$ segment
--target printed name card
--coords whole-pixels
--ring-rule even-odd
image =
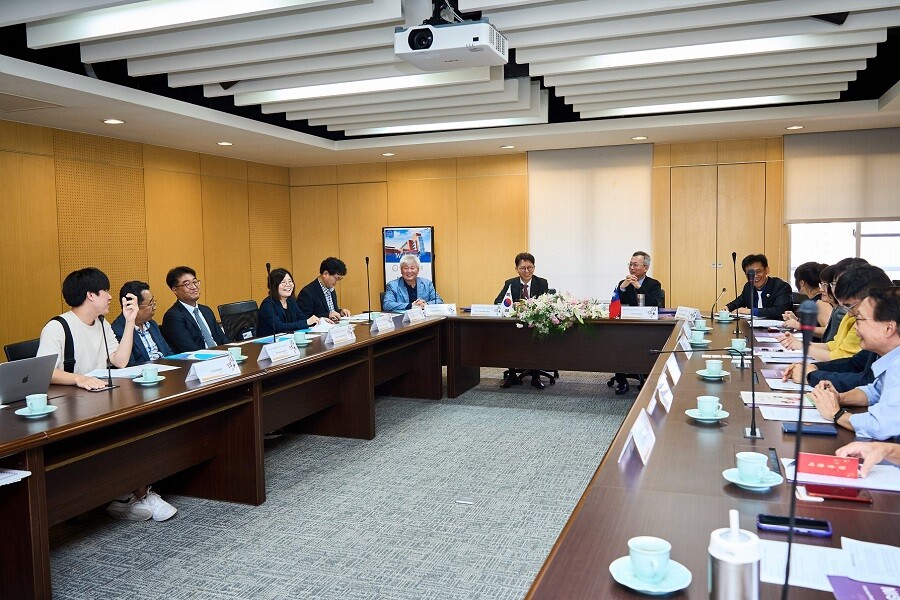
[[[692,330],[690,325],[691,321],[686,321],[683,323],[682,330],[682,335],[688,337],[689,339],[692,334]]]
[[[186,381],[198,380],[202,384],[240,374],[240,368],[231,354],[217,358],[198,362],[192,364],[186,378]]]
[[[425,316],[456,316],[457,312],[456,303],[451,303],[449,304],[427,304],[424,308],[424,312]]]
[[[699,310],[695,308],[687,307],[683,306],[679,306],[676,311],[675,315],[676,319],[684,319],[690,322],[694,321],[695,319],[702,318]]]
[[[661,405],[663,406],[667,413],[669,414],[673,399],[673,394],[665,374],[663,373],[657,385],[656,391]]]
[[[621,306],[621,319],[646,320],[658,320],[658,307],[652,306]]]
[[[656,440],[647,410],[643,410],[638,413],[637,418],[629,434],[622,452],[619,457],[618,462],[621,462],[623,456],[632,442],[637,450],[643,464],[646,465]]]
[[[674,385],[677,385],[680,378],[681,372],[676,358],[674,354],[671,354],[666,362],[666,366],[672,379]]]
[[[370,330],[371,331],[376,333],[390,331],[395,329],[395,325],[392,316],[388,315],[381,315],[373,320]]]
[[[425,311],[418,307],[415,307],[405,311],[403,321],[405,323],[414,323],[422,321],[425,319]]]
[[[352,325],[336,325],[329,330],[324,341],[326,343],[336,344],[349,342],[357,340]]]
[[[267,344],[263,346],[258,357],[258,361],[269,359],[272,363],[300,356],[300,351],[292,337],[286,340]]]
[[[469,313],[473,316],[497,317],[502,316],[502,305],[486,304],[473,304]]]

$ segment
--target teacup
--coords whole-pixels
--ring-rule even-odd
[[[730,318],[730,312],[727,310],[719,310],[717,314],[717,318],[721,320],[726,320]]]
[[[648,583],[657,583],[662,580],[667,572],[671,548],[671,544],[664,539],[650,536],[639,536],[632,538],[628,541],[629,555],[634,573],[637,578]]]
[[[158,367],[155,365],[147,365],[142,368],[141,373],[142,380],[148,382],[156,381],[158,378]]]
[[[36,394],[27,395],[25,399],[27,408],[33,412],[45,411],[48,401],[48,396],[44,393],[40,393]]]
[[[697,409],[701,417],[713,417],[722,409],[722,405],[719,401],[719,398],[715,396],[699,396],[697,399]]]
[[[705,319],[699,318],[694,320],[694,328],[697,329],[705,329],[707,328],[706,321]]]
[[[381,316],[381,312],[379,311],[372,311],[369,313],[371,319],[376,319]]]
[[[232,357],[236,359],[240,359],[242,356],[242,349],[239,347],[235,347],[233,346],[228,348],[228,350]]]
[[[307,337],[305,331],[295,331],[293,336],[295,343],[300,344],[305,344],[307,341]]]
[[[694,343],[702,343],[704,340],[704,331],[692,330],[691,335],[690,341]]]
[[[712,359],[706,361],[706,370],[708,375],[718,376],[722,374],[723,370],[723,364],[722,360]]]
[[[747,344],[747,340],[744,338],[735,338],[731,340],[731,346],[735,351],[743,352],[746,348]]]
[[[769,458],[764,454],[753,452],[738,452],[736,455],[736,465],[741,479],[746,482],[751,483],[760,483],[769,471]]]

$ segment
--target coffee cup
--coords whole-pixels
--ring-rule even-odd
[[[637,578],[648,583],[657,583],[662,580],[667,572],[671,549],[671,544],[663,539],[650,536],[638,536],[628,540],[629,555],[634,573]]]
[[[242,349],[239,347],[235,347],[233,346],[228,348],[228,350],[232,357],[236,359],[240,359],[243,355],[242,354]]]
[[[699,318],[694,320],[694,328],[697,329],[705,329],[707,328],[706,321],[705,319]]]
[[[699,396],[697,399],[697,409],[701,417],[713,417],[723,408],[717,396]]]
[[[691,335],[690,341],[694,343],[702,343],[704,340],[704,331],[692,330]]]
[[[381,316],[381,312],[377,311],[371,311],[369,314],[371,319],[376,319]]]
[[[142,368],[141,372],[141,376],[143,380],[149,382],[158,380],[158,367],[155,365],[147,365]]]
[[[707,374],[712,375],[718,375],[722,374],[723,370],[723,364],[722,360],[710,359],[712,360],[706,360],[706,368]]]
[[[746,482],[751,483],[760,483],[769,471],[768,457],[764,454],[753,452],[738,452],[736,455],[736,465],[741,479]]]
[[[743,352],[746,348],[747,344],[747,340],[744,338],[735,338],[731,340],[731,346],[735,351]]]
[[[305,344],[307,340],[306,333],[303,331],[295,331],[293,336],[295,343],[300,344]]]
[[[730,312],[727,310],[719,310],[717,314],[717,317],[722,320],[726,320],[730,318]]]
[[[26,396],[26,405],[29,410],[33,412],[38,412],[46,409],[48,401],[48,396],[44,393],[39,393],[37,394],[31,394]]]

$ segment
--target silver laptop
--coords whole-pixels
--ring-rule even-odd
[[[25,399],[27,395],[38,393],[47,393],[57,359],[57,354],[47,355],[13,361],[0,364],[0,404],[7,404]]]

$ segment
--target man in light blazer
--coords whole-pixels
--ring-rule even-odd
[[[413,306],[422,308],[427,304],[443,304],[444,302],[437,292],[432,281],[417,276],[420,270],[420,262],[417,256],[412,254],[406,254],[399,261],[401,276],[387,284],[382,303],[382,310],[390,312],[397,312],[411,309]]]
[[[347,275],[347,268],[343,261],[334,257],[328,257],[321,262],[319,276],[300,290],[297,299],[301,314],[301,320],[307,320],[313,316],[333,322],[339,321],[342,316],[351,316],[350,310],[339,308],[335,287]]]
[[[191,267],[179,266],[170,270],[166,277],[166,282],[177,298],[176,302],[166,311],[161,328],[163,334],[173,350],[177,353],[194,351],[225,344],[227,340],[223,330],[218,324],[211,308],[198,303],[200,296],[200,282],[196,277],[196,273]]]
[[[131,293],[138,299],[138,311],[134,324],[135,330],[130,359],[127,366],[140,365],[167,356],[174,354],[153,317],[156,309],[156,301],[147,283],[139,281],[129,281],[124,284],[120,292],[120,299]],[[124,315],[120,314],[110,325],[117,339],[121,340],[126,326]]]

